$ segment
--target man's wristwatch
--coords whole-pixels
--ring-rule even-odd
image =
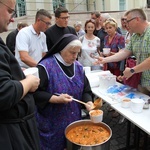
[[[130,71],[132,74],[135,73],[135,70],[132,68],[131,67]]]

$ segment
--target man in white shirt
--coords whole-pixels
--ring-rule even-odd
[[[24,68],[35,67],[37,64],[46,53],[48,51],[46,43],[46,37],[44,33],[48,28],[51,24],[51,18],[52,18],[49,12],[43,9],[41,9],[36,13],[35,22],[34,24],[24,28],[19,32],[16,38],[16,45],[15,52],[15,56],[19,63],[22,68]]]

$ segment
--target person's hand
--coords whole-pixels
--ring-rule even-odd
[[[40,83],[40,79],[33,75],[27,75],[26,78],[27,80],[28,78],[27,82],[30,82],[31,86],[30,90],[28,91],[30,92],[34,92],[38,87]]]
[[[130,70],[131,68],[126,67],[123,73],[125,78],[128,79],[134,74],[130,72]]]
[[[26,70],[26,68],[21,67],[22,71]]]
[[[94,62],[94,65],[103,64],[107,63],[106,62],[104,57],[97,57],[94,59],[98,60]]]
[[[72,96],[71,96],[67,94],[60,94],[59,96],[53,95],[50,100],[51,103],[65,103],[66,104],[72,101]]]
[[[103,56],[107,57],[111,56],[111,52],[107,54],[103,54]]]
[[[127,44],[131,41],[128,39],[126,39],[125,42]]]
[[[71,96],[67,94],[62,94],[59,96],[60,102],[61,103],[67,103],[72,101],[72,96]]]
[[[117,77],[117,80],[121,82],[123,81],[124,76],[121,76],[121,75]]]
[[[111,52],[110,54],[111,55],[109,56],[114,55],[118,52]]]
[[[94,105],[95,104],[91,101],[90,101],[86,103],[88,105],[85,105],[86,109],[89,111],[93,109]]]

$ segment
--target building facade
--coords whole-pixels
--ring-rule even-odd
[[[17,17],[19,17],[29,15],[35,15],[35,14],[38,9],[42,9],[42,8],[47,10],[51,12],[49,13],[53,13],[57,7],[62,6],[66,7],[69,11],[70,12],[83,12],[98,11],[102,11],[100,12],[107,11],[123,11],[128,10],[134,8],[145,8],[149,6],[150,6],[150,0],[17,0],[16,11],[17,9]]]

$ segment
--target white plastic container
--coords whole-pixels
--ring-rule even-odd
[[[116,76],[110,73],[111,74],[103,74],[99,76],[99,88],[102,89],[107,89],[111,86],[112,86],[116,84]]]
[[[103,54],[106,55],[110,53],[110,48],[103,48]]]
[[[102,122],[103,118],[103,111],[101,110],[91,110],[89,113],[91,121],[95,123],[97,123]]]
[[[85,74],[87,74],[91,73],[91,67],[83,67],[83,68],[85,72]]]
[[[93,74],[86,74],[87,77],[89,81],[91,88],[96,87],[100,86],[99,85],[99,78],[97,74],[96,76],[93,72]]]
[[[141,113],[143,109],[144,104],[145,104],[144,100],[137,98],[135,99],[131,99],[131,106],[130,106],[132,111],[135,113]]]
[[[25,75],[29,75],[30,74],[35,76],[39,78],[39,72],[37,67],[33,67],[26,69],[23,71]]]
[[[131,100],[127,98],[125,98],[121,100],[121,106],[124,108],[129,108],[131,103]]]

